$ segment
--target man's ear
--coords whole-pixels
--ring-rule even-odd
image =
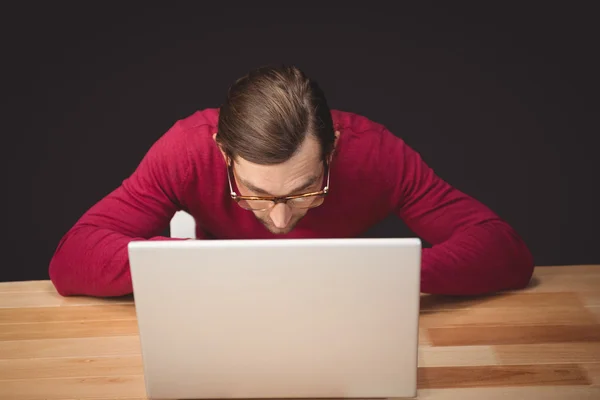
[[[212,137],[220,151],[227,165],[229,165],[230,161],[229,157],[228,157],[223,149],[216,139],[217,135],[216,131],[212,136]]]
[[[331,162],[332,160],[337,147],[340,134],[340,132],[336,130],[334,134],[335,136],[333,147],[330,155],[329,156],[329,160],[327,161]]]

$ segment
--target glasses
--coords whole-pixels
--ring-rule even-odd
[[[327,163],[324,163],[327,176],[325,187],[319,191],[306,193],[295,195],[278,197],[274,196],[246,196],[238,195],[233,189],[231,178],[233,171],[232,164],[228,165],[228,178],[231,198],[243,209],[255,211],[265,211],[269,210],[279,203],[286,204],[292,208],[305,209],[315,208],[323,204],[325,198],[329,191],[330,168]]]

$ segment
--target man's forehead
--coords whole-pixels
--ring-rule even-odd
[[[301,175],[304,173],[310,173],[313,169],[318,169],[321,163],[321,155],[319,142],[313,136],[308,136],[293,156],[284,162],[277,164],[257,164],[238,157],[235,161],[242,169],[251,171],[255,174],[262,174],[267,176],[280,174],[281,175]]]
[[[272,165],[255,164],[243,159],[236,159],[235,162],[238,175],[243,184],[250,189],[259,189],[258,191],[275,195],[284,195],[304,188],[311,185],[321,174],[323,165],[322,161],[319,141],[314,137],[309,135],[304,141],[296,153],[289,159],[283,163]]]
[[[259,165],[246,162],[236,162],[235,168],[237,176],[243,185],[254,191],[264,194],[279,195],[284,195],[304,189],[313,185],[316,181],[321,176],[323,164],[317,159],[294,163],[286,163],[275,165]]]

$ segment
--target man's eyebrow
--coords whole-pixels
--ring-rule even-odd
[[[304,183],[293,190],[290,195],[297,194],[305,190],[311,186],[319,179],[319,175],[314,175],[307,179]],[[239,178],[242,184],[249,189],[255,193],[267,196],[274,196],[265,190],[256,186],[242,178]]]

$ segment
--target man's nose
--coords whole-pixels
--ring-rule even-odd
[[[292,211],[288,205],[280,203],[274,206],[270,213],[270,217],[274,224],[278,228],[285,228],[290,221],[292,215]]]

